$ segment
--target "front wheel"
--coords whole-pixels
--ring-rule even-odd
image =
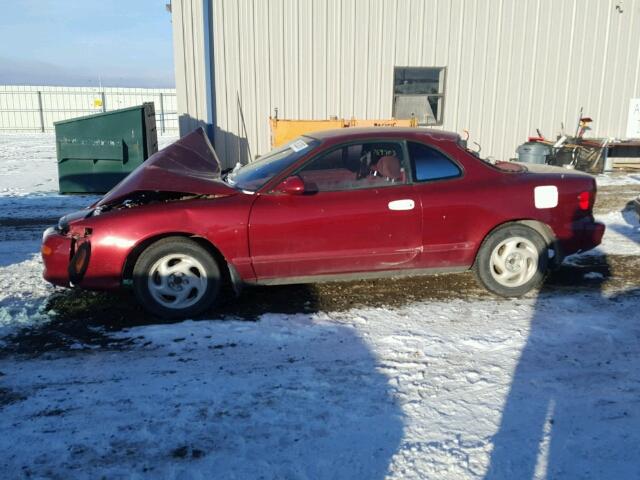
[[[476,276],[481,284],[490,291],[504,297],[514,297],[521,296],[540,286],[544,280],[548,269],[548,248],[544,239],[540,234],[531,228],[523,225],[509,225],[492,232],[484,241],[478,253],[474,269]]]
[[[212,306],[219,292],[221,280],[220,270],[216,262],[206,250],[193,240],[182,237],[169,237],[151,244],[138,258],[133,271],[133,289],[138,300],[147,311],[164,318],[181,318],[198,315]]]

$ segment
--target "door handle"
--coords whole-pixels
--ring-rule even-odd
[[[410,199],[402,199],[400,200],[396,200],[388,202],[388,208],[391,210],[397,211],[410,210],[414,209],[415,205],[414,201]]]

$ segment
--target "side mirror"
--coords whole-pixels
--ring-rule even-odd
[[[301,195],[305,193],[305,184],[302,178],[296,175],[294,175],[287,178],[278,185],[274,190],[279,193],[287,194],[292,195]]]

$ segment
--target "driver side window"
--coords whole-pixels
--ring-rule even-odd
[[[365,142],[338,147],[322,154],[309,162],[297,172],[304,182],[318,191],[340,191],[367,188],[376,188],[406,184],[407,180],[404,151],[400,143],[392,142]]]

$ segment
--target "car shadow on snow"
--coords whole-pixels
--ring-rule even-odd
[[[266,315],[258,322],[186,322],[180,326],[154,325],[132,330],[137,350],[113,353],[88,351],[42,359],[23,358],[17,370],[6,361],[3,368],[2,387],[8,392],[6,405],[1,405],[0,429],[13,431],[0,439],[5,477],[50,476],[66,478],[79,474],[94,478],[129,476],[144,478],[251,478],[384,479],[402,439],[404,426],[403,413],[383,366],[354,327],[305,315]]]
[[[639,478],[640,474],[637,453],[640,443],[640,417],[637,406],[640,393],[638,309],[640,305],[639,266],[637,257],[620,258],[597,256],[599,267],[582,275],[597,288],[562,296],[543,292],[537,298],[526,343],[521,352],[504,405],[498,430],[492,439],[493,448],[485,479],[582,478]],[[604,288],[614,270],[623,272],[626,281],[630,281],[634,288],[617,288],[613,295]],[[633,230],[619,229],[617,231],[634,240]],[[593,256],[579,259],[588,265]]]
[[[640,418],[636,407],[639,390],[637,310],[640,303],[640,289],[636,288],[613,295],[606,295],[599,291],[563,296],[542,293],[537,299],[528,337],[517,364],[502,413],[499,429],[494,437],[490,463],[485,479],[582,478],[635,478],[640,476],[640,467],[637,461],[637,450],[640,443]],[[606,280],[604,276],[594,282],[601,284]],[[631,325],[620,325],[621,321]]]

